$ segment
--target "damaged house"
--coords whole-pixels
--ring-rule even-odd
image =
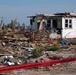
[[[76,14],[67,12],[63,13],[57,13],[53,15],[41,14],[37,14],[34,16],[29,16],[30,18],[30,23],[32,30],[42,30],[43,28],[47,28],[45,29],[49,30],[51,37],[58,37],[58,36],[62,38],[76,38]]]

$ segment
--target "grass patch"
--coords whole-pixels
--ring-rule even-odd
[[[60,47],[56,45],[52,45],[54,46],[50,46],[45,49],[48,51],[59,51],[60,49]]]

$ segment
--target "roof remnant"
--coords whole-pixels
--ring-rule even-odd
[[[47,18],[54,17],[66,17],[64,16],[69,17],[76,17],[76,14],[68,12],[63,12],[65,13],[56,13],[52,15],[50,14],[37,14],[34,16],[28,16],[28,18],[32,18],[39,17]]]

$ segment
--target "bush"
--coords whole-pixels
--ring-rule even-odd
[[[41,56],[41,52],[38,48],[32,51],[32,56],[33,58],[37,58],[37,57]]]
[[[60,47],[56,45],[51,46],[47,47],[47,49],[45,50],[50,51],[56,51],[60,50]]]

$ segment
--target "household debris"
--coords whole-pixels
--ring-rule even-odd
[[[52,47],[55,43],[58,47],[59,45],[61,49],[62,47],[60,46],[64,45],[64,43],[65,41],[65,45],[68,47],[68,41],[66,45],[66,43],[65,40],[61,40],[57,38],[55,39],[54,37],[54,39],[49,37],[50,33],[46,28],[44,28],[42,29],[37,31],[27,32],[26,31],[22,33],[22,32],[15,31],[15,32],[3,31],[3,32],[1,31],[0,37],[1,35],[0,42],[0,54],[1,52],[0,56],[2,57],[5,56],[9,57],[7,56],[13,56],[13,58],[11,58],[5,61],[5,60],[0,61],[4,63],[2,64],[13,65],[18,64],[20,63],[17,63],[18,58],[20,62],[21,60],[20,64],[27,62],[28,59],[31,58],[33,59],[32,56],[33,55],[32,52],[34,50],[38,48],[39,48],[40,52],[42,52],[42,56],[45,55],[48,55],[48,57],[46,56],[45,58],[47,57],[47,59],[52,60],[55,58],[57,59],[60,58],[58,59],[63,58],[68,58],[70,56],[74,57],[74,54],[69,53],[71,54],[65,53],[67,54],[65,54],[59,51],[58,51],[59,53],[51,51],[47,51],[47,47]],[[70,49],[68,48],[65,50]],[[5,32],[5,34],[3,33]],[[44,59],[43,57],[42,59]]]
[[[32,63],[43,62],[51,60],[55,60],[59,59],[59,60],[67,58],[71,58],[76,56],[76,49],[75,45],[76,47],[75,42],[73,45],[71,40],[71,43],[70,40],[66,39],[61,39],[57,37],[55,37],[55,34],[54,36],[55,38],[52,38],[50,33],[44,26],[41,30],[41,27],[40,30],[34,31],[33,32],[30,28],[22,32],[22,31],[17,30],[13,32],[11,31],[13,30],[8,29],[10,30],[6,31],[1,30],[0,35],[0,65],[3,66],[7,66],[16,65]],[[59,65],[60,67],[61,65],[62,64],[59,64],[55,65],[51,65],[47,67],[40,67],[35,70],[51,70],[51,68],[55,68],[54,67]],[[66,64],[65,64],[66,66],[68,65]],[[36,69],[31,69],[34,70]]]

